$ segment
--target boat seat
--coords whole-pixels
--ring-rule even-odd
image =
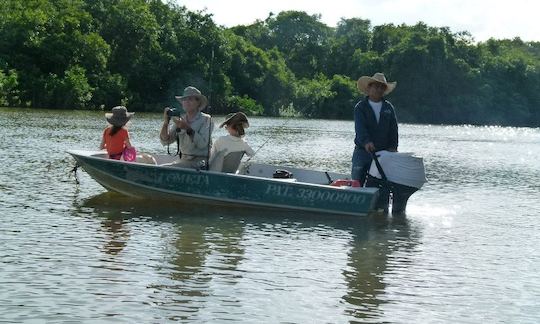
[[[224,156],[223,163],[221,172],[230,173],[236,173],[240,165],[242,158],[245,153],[244,151],[238,151],[234,152],[231,152]]]

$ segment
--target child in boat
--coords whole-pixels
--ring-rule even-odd
[[[211,171],[223,171],[223,161],[226,155],[233,152],[243,152],[250,156],[254,156],[255,152],[244,139],[245,129],[249,127],[249,123],[246,115],[242,112],[238,112],[227,115],[226,119],[220,126],[220,128],[225,127],[229,134],[229,135],[222,136],[217,139],[212,147],[209,166]]]
[[[134,113],[128,113],[126,107],[122,106],[117,106],[112,108],[111,113],[106,113],[105,116],[110,125],[104,129],[102,139],[100,146],[100,149],[106,149],[110,159],[120,160],[125,148],[133,148],[130,142],[129,133],[125,125],[130,120]]]

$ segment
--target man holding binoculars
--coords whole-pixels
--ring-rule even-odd
[[[214,126],[210,115],[203,113],[202,110],[207,106],[208,102],[207,98],[195,87],[189,86],[184,89],[183,95],[174,97],[182,104],[185,113],[166,107],[164,110],[164,121],[160,133],[160,140],[163,145],[168,145],[177,141],[179,159],[172,164],[174,166],[192,168],[198,168],[205,167],[208,160],[209,150],[211,143],[211,136]]]

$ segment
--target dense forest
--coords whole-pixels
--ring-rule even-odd
[[[431,27],[421,22],[414,25],[372,25],[368,18],[343,19],[333,28],[321,22],[320,16],[298,11],[284,11],[252,24],[226,28],[217,25],[206,12],[190,12],[185,7],[156,0],[3,0],[0,6],[0,106],[66,109],[110,109],[113,105],[124,104],[132,111],[161,111],[165,105],[179,105],[172,99],[187,85],[197,86],[210,98],[210,113],[219,114],[239,109],[253,115],[277,116],[281,115],[331,119],[352,119],[352,108],[362,95],[356,88],[356,80],[361,76],[383,71],[389,80],[398,82],[397,89],[387,97],[395,105],[400,122],[447,124],[476,124],[530,126],[540,126],[540,42],[524,42],[520,38],[478,42],[466,31],[453,32],[449,28]]]

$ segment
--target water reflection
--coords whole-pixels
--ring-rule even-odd
[[[404,216],[389,216],[382,214],[374,214],[370,220],[370,226],[362,228],[355,228],[352,232],[353,236],[349,253],[349,261],[348,266],[343,272],[348,288],[347,293],[343,298],[347,303],[346,313],[354,318],[363,322],[379,322],[384,313],[382,305],[388,301],[385,297],[387,288],[385,282],[385,277],[391,272],[393,267],[407,267],[408,260],[401,258],[398,265],[392,264],[391,259],[396,251],[401,250],[412,251],[417,244],[416,234],[412,232],[408,219]]]
[[[171,274],[171,278],[176,281],[183,282],[196,278],[203,268],[207,257],[210,253],[210,245],[205,236],[208,228],[201,224],[193,224],[185,223],[183,224],[175,224],[174,228],[176,236],[172,243],[173,250],[169,261],[173,268]],[[178,292],[182,292],[182,286],[174,286],[180,288]],[[206,281],[203,277],[198,280]]]
[[[407,219],[375,214],[367,219],[344,218],[340,219],[289,212],[259,211],[251,209],[191,206],[182,210],[181,205],[132,199],[116,194],[106,193],[89,198],[78,204],[79,213],[83,211],[98,215],[103,236],[102,252],[116,257],[128,246],[139,244],[130,241],[154,240],[152,250],[141,252],[141,257],[149,257],[143,253],[155,253],[146,275],[151,278],[146,287],[151,293],[150,302],[162,309],[176,310],[166,317],[170,320],[200,320],[205,318],[209,305],[245,307],[246,287],[253,289],[255,285],[269,285],[292,296],[304,290],[321,290],[320,296],[309,296],[315,304],[318,297],[324,300],[341,297],[344,307],[340,316],[347,321],[378,319],[382,314],[381,305],[387,302],[384,296],[386,287],[384,277],[390,269],[389,260],[394,252],[405,249],[410,251],[417,244]],[[285,312],[288,303],[293,307],[299,301],[285,295]],[[276,296],[274,288],[261,298],[268,301]],[[280,321],[287,318],[278,317],[268,318],[268,314],[260,314],[260,320],[272,319]],[[160,228],[149,237],[145,237],[149,226]],[[337,263],[326,267],[321,266],[324,262]],[[250,248],[250,255],[246,257],[246,248]],[[318,268],[310,267],[310,263],[316,264]],[[239,318],[230,314],[230,319]],[[289,278],[282,283],[282,277]]]
[[[178,203],[157,202],[134,199],[112,193],[104,193],[85,200],[80,204],[79,209],[85,208],[91,210],[102,218],[100,227],[106,235],[103,251],[109,254],[118,254],[126,245],[130,237],[130,226],[141,220],[163,224],[157,247],[161,252],[159,261],[153,265],[154,281],[148,284],[147,288],[153,290],[153,302],[161,307],[173,307],[180,311],[181,315],[169,317],[170,320],[184,320],[197,317],[197,312],[204,304],[204,298],[212,294],[210,286],[212,280],[223,280],[229,285],[234,285],[236,279],[241,277],[236,268],[243,258],[244,250],[241,243],[245,224],[241,218],[242,210],[238,210],[233,214],[225,212],[221,208],[200,206],[184,206]]]
[[[126,213],[126,205],[125,198],[119,195],[111,193],[104,193],[85,200],[81,205],[75,204],[79,213],[83,212],[84,209],[92,208],[99,215],[100,221],[100,228],[105,236],[102,249],[106,253],[112,255],[117,255],[124,249],[130,237],[129,221],[130,213]],[[86,209],[83,213],[89,213]]]
[[[107,254],[115,255],[122,251],[126,245],[126,243],[130,236],[129,227],[124,226],[125,219],[121,216],[116,216],[116,215],[102,221],[102,227],[107,233],[108,237],[103,249]]]

